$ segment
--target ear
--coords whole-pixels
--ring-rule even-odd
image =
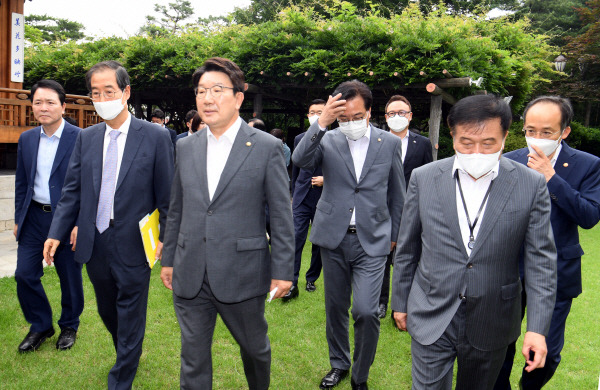
[[[237,110],[239,110],[244,100],[244,93],[242,92],[237,92],[235,96],[236,102],[236,104],[235,105]]]
[[[63,103],[62,106],[62,114],[64,115],[66,111],[66,103]]]
[[[561,136],[562,141],[563,140],[567,138],[571,131],[571,130],[570,126],[567,126],[563,132]]]
[[[124,90],[123,96],[124,95],[127,102],[130,98],[131,94],[131,90],[130,85],[127,85]]]

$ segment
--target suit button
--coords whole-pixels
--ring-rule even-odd
[[[315,135],[314,134],[311,138],[311,141],[314,142],[317,136]]]
[[[203,242],[206,242],[206,237],[203,237]]]
[[[472,269],[473,268],[473,264],[472,263],[468,263],[467,266],[468,269]]]
[[[459,292],[458,297],[460,300],[464,300],[466,298],[461,292],[460,294]]]
[[[213,211],[211,210],[210,209],[207,213],[209,216],[213,214]]]
[[[353,208],[351,208],[350,207],[349,212],[353,212]]]
[[[355,189],[355,193],[359,193],[359,189]]]

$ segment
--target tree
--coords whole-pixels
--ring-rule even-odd
[[[72,40],[79,40],[86,37],[83,31],[84,27],[83,24],[66,19],[53,17],[46,15],[30,15],[25,17],[25,21],[27,25],[41,31],[41,40],[47,42],[62,42]]]
[[[194,10],[190,1],[186,0],[175,0],[175,2],[169,3],[168,7],[158,4],[154,4],[154,11],[161,15],[160,19],[150,15],[146,16],[147,21],[145,26],[139,29],[141,34],[146,34],[150,36],[160,36],[173,35],[179,32],[183,31],[184,27],[180,23],[192,16],[194,14]]]

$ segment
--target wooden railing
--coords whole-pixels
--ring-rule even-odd
[[[17,89],[5,88],[0,88],[0,96],[4,95],[9,97],[0,97],[0,143],[17,143],[21,133],[39,125],[35,120],[29,98],[30,91]],[[97,123],[101,120],[97,114],[88,96],[76,95],[67,94],[65,115],[74,119],[79,127],[83,129]]]

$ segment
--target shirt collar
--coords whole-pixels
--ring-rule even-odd
[[[499,163],[500,159],[494,166],[491,171],[480,177],[478,180],[485,178],[491,175],[491,180],[493,180],[498,176],[499,168]],[[452,171],[451,173],[453,178],[455,175],[455,171],[459,170],[467,175],[469,174],[462,168],[462,167],[456,155],[455,156]]]
[[[559,144],[559,145],[555,151],[553,156],[551,160],[551,165],[554,167],[560,153],[562,149],[562,140]]]
[[[41,127],[41,134],[47,137],[48,138],[57,137],[55,138],[60,139],[65,125],[65,123],[64,119],[61,119],[61,123],[57,130],[55,132],[51,137],[48,137],[44,130],[43,125]]]
[[[242,121],[241,117],[238,116],[238,117],[234,123],[223,133],[221,137],[224,137],[229,140],[229,141],[232,145],[234,141],[241,126]],[[210,140],[212,136],[213,140],[217,140],[208,126],[207,127],[207,139]]]
[[[107,124],[106,123],[106,127],[105,136],[106,136],[113,130],[117,130],[126,135],[127,134],[130,127],[131,121],[131,113],[128,113],[127,119],[125,121],[118,129],[114,129]]]

